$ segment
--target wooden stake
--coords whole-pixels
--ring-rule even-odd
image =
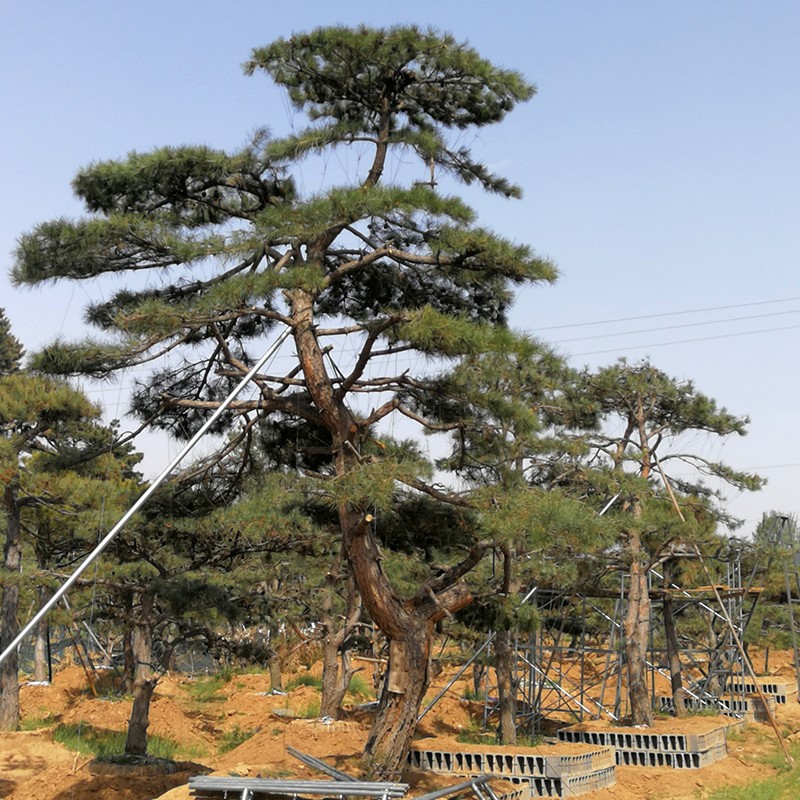
[[[789,753],[784,740],[781,735],[771,710],[767,704],[766,698],[762,690],[750,661],[744,650],[743,646],[717,588],[713,581],[699,547],[694,544],[694,549],[711,585],[729,629],[741,656],[744,664],[752,680],[780,745],[785,758],[790,768],[794,768],[794,761]]]
[[[672,503],[681,521],[686,522],[685,518],[680,508],[671,486],[671,485],[655,452],[651,451],[653,457],[663,480]]]

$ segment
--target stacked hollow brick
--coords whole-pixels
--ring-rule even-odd
[[[704,733],[656,733],[653,729],[609,728],[590,730],[581,725],[560,729],[557,736],[564,742],[582,743],[615,748],[617,765],[652,767],[669,767],[681,769],[698,769],[726,757],[727,753],[726,737],[730,725],[724,725]]]
[[[762,694],[775,698],[775,702],[779,705],[784,705],[797,694],[798,689],[796,683],[776,677],[766,676],[759,676],[756,683],[751,679],[737,676],[728,682],[728,692],[749,695],[757,695],[759,686]]]
[[[521,800],[533,797],[574,797],[586,792],[611,786],[616,782],[614,750],[608,747],[585,748],[581,753],[546,752],[546,747],[528,753],[516,752],[480,746],[466,752],[451,750],[437,744],[429,747],[420,741],[409,753],[409,766],[414,769],[433,772],[469,776],[492,774],[506,781],[518,784],[526,791]]]
[[[749,695],[744,697],[731,695],[725,695],[716,700],[707,700],[691,698],[684,698],[686,708],[692,711],[714,710],[756,722],[769,722],[770,715],[774,717],[776,706],[776,697],[765,693],[763,699],[758,695]],[[674,713],[674,702],[672,696],[658,696],[657,700],[659,712]]]

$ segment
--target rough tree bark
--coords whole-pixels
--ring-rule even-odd
[[[147,751],[147,730],[149,726],[149,713],[152,696],[160,676],[153,668],[152,661],[153,628],[154,624],[153,603],[152,595],[147,591],[141,593],[139,614],[134,625],[133,636],[133,654],[135,662],[133,689],[133,702],[128,727],[124,751],[126,755],[145,756]]]
[[[397,596],[382,570],[379,550],[371,531],[369,515],[355,513],[352,509],[342,508],[339,513],[343,520],[347,553],[366,608],[389,642],[389,657],[388,670],[379,702],[378,712],[365,748],[365,755],[371,774],[385,779],[398,779],[404,768],[406,755],[415,730],[418,711],[430,682],[429,664],[434,633],[438,621],[468,605],[473,596],[459,579],[475,566],[482,557],[484,546],[478,543],[461,563],[452,568],[449,572],[425,583],[413,597],[404,599]]]
[[[47,618],[43,618],[38,624],[35,629],[34,652],[34,680],[38,682],[45,682],[49,681],[50,677],[48,645],[49,629],[49,624]],[[39,607],[42,608],[49,598],[47,590],[41,587],[38,592]]]
[[[473,597],[460,579],[481,560],[485,547],[477,545],[461,563],[422,585],[412,598],[400,598],[381,568],[382,557],[370,525],[369,500],[354,500],[340,504],[338,513],[344,553],[363,603],[372,620],[387,638],[390,652],[387,677],[380,697],[377,715],[366,746],[365,756],[371,776],[387,779],[397,779],[404,768],[406,755],[416,727],[416,716],[429,683],[429,661],[436,622],[468,605]],[[317,338],[313,293],[300,288],[284,291],[290,310],[295,346],[307,390],[322,424],[331,435],[334,464],[337,477],[347,474],[360,465],[360,440],[364,431],[345,402],[349,386],[342,384],[335,386],[327,370],[324,352]],[[387,96],[379,113],[372,164],[363,184],[365,188],[376,186],[381,179],[388,151],[394,112]],[[344,225],[333,225],[306,246],[305,262],[309,265],[324,265],[326,252],[342,231]]]
[[[340,709],[354,672],[347,644],[347,640],[359,619],[361,611],[361,603],[352,578],[348,576],[345,618],[341,625],[337,625],[333,611],[333,595],[341,590],[340,564],[338,560],[328,574],[328,583],[321,621],[325,631],[323,638],[323,665],[320,716],[336,718],[339,714]]]
[[[267,663],[270,681],[270,689],[273,691],[283,691],[282,668],[283,659],[278,647],[278,642],[280,634],[280,628],[278,624],[271,620],[268,624],[268,642],[269,654]],[[277,579],[273,579],[272,584],[273,590],[277,591],[279,583]]]
[[[715,618],[714,614],[709,610],[708,612],[701,608],[700,614],[706,625],[706,648],[711,652],[715,652],[718,648],[720,644],[720,639],[714,626]],[[724,688],[717,672],[708,676],[706,690],[711,694],[715,696],[721,695],[725,687]]]
[[[274,650],[272,650],[267,664],[269,672],[270,682],[270,687],[272,691],[282,691],[283,687],[282,678],[281,659],[279,654]]]
[[[516,721],[517,693],[513,677],[516,654],[513,630],[498,630],[494,637],[495,665],[499,702],[499,731],[500,741],[504,744],[515,744],[517,739]],[[500,593],[507,598],[511,593],[512,569],[513,559],[510,545],[506,542],[501,549],[503,560],[503,580]]]
[[[630,529],[627,533],[627,549],[630,559],[630,574],[626,613],[624,623],[625,645],[628,679],[628,690],[632,720],[634,725],[650,727],[653,723],[653,714],[647,680],[646,658],[647,654],[651,604],[648,590],[646,557],[638,530]]]
[[[34,630],[34,652],[33,656],[34,668],[34,680],[38,682],[48,682],[51,678],[51,668],[49,646],[49,622],[46,616],[37,625]],[[38,568],[43,571],[47,569],[47,556],[41,547],[35,546],[36,559]],[[47,587],[41,586],[37,588],[38,602],[38,607],[43,608],[50,596]]]
[[[513,678],[513,660],[516,654],[514,643],[513,631],[502,630],[497,632],[494,639],[495,655],[495,665],[497,677],[500,716],[499,733],[501,743],[508,745],[516,744],[517,737],[516,724],[516,695]]]
[[[626,533],[626,549],[629,560],[629,582],[628,603],[623,628],[626,641],[625,645],[628,675],[628,691],[633,725],[649,727],[653,725],[653,710],[647,682],[647,654],[651,620],[651,603],[648,584],[648,556],[638,528],[632,526]],[[638,430],[640,453],[640,477],[647,481],[652,469],[650,449],[646,426],[647,416],[641,396],[636,398],[634,413],[629,417],[627,429],[623,442],[627,442],[632,430]],[[635,497],[627,505],[637,525],[644,515],[640,497]],[[617,452],[618,456],[617,467],[621,468],[625,447],[621,442]]]
[[[18,577],[20,572],[22,554],[21,539],[20,511],[14,483],[9,481],[4,488],[4,509],[6,520],[6,532],[3,565],[3,590],[0,605],[0,651],[4,651],[19,632],[18,621],[19,593]],[[18,729],[20,712],[18,670],[18,654],[14,652],[0,665],[0,730],[13,731]]]
[[[682,672],[679,654],[680,648],[675,623],[673,600],[670,591],[672,580],[672,567],[668,560],[664,565],[664,572],[663,579],[665,591],[663,607],[667,656],[670,674],[674,713],[676,717],[683,717],[687,715],[684,690],[682,680]]]
[[[380,697],[377,715],[365,750],[371,775],[386,779],[397,779],[405,765],[405,758],[416,727],[416,716],[429,683],[428,664],[436,622],[468,605],[473,597],[460,579],[479,562],[485,546],[475,547],[460,564],[424,584],[413,598],[399,598],[381,567],[382,556],[373,534],[366,500],[362,507],[354,501],[340,504],[338,513],[344,551],[357,588],[369,615],[388,639],[390,654],[387,679]],[[344,401],[343,394],[335,389],[326,368],[323,351],[316,337],[312,296],[304,290],[298,289],[286,293],[291,306],[296,350],[302,367],[307,389],[320,415],[321,421],[331,434],[336,474],[342,476],[359,467],[360,460],[360,426]],[[311,248],[308,252],[309,263],[321,260],[321,249]],[[320,242],[319,248],[327,247],[327,242]]]

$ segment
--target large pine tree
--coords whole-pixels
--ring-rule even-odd
[[[520,190],[473,158],[463,134],[498,122],[535,91],[518,73],[496,67],[450,35],[414,27],[383,29],[333,27],[315,30],[254,50],[244,69],[268,74],[311,121],[310,127],[279,140],[260,133],[240,152],[226,153],[203,146],[170,147],[94,165],[78,173],[73,185],[91,215],[78,221],[61,219],[43,224],[21,239],[12,276],[19,285],[108,274],[132,275],[133,285],[87,311],[88,320],[109,334],[104,340],[49,346],[34,359],[38,368],[103,377],[136,364],[153,363],[154,371],[133,397],[135,413],[181,435],[191,434],[245,372],[270,337],[285,329],[292,337],[295,359],[285,368],[256,376],[257,393],[235,403],[218,428],[245,443],[259,419],[269,415],[274,428],[293,432],[308,445],[305,457],[326,450],[322,490],[337,510],[343,549],[366,609],[390,642],[389,673],[367,749],[375,774],[396,775],[401,768],[427,684],[430,649],[435,623],[471,601],[462,577],[481,559],[485,547],[478,537],[447,569],[438,568],[410,594],[402,595],[385,574],[373,524],[375,513],[393,502],[401,485],[441,502],[454,499],[429,481],[430,471],[406,449],[380,440],[388,417],[403,417],[438,430],[458,428],[459,420],[433,424],[406,404],[407,395],[436,391],[427,378],[425,358],[454,359],[466,353],[514,349],[517,340],[505,327],[514,285],[553,280],[556,271],[548,261],[476,224],[473,209],[441,189],[462,182],[511,199]],[[352,151],[355,172],[313,194],[303,193],[294,175],[301,159],[322,165],[332,151]]]
[[[75,454],[79,449],[81,461],[92,454],[87,452],[87,438],[100,412],[85,396],[62,381],[33,374],[21,366],[22,347],[11,333],[4,312],[0,311],[0,488],[3,494],[4,528],[4,546],[2,567],[0,571],[0,652],[4,652],[19,631],[18,611],[21,594],[25,515],[36,509],[74,504],[75,498],[59,497],[54,484],[54,471],[61,473],[61,485],[63,489],[64,473],[76,465]],[[15,730],[19,721],[18,657],[13,651],[0,667],[0,730]],[[73,470],[72,491],[81,478]]]
[[[745,435],[748,418],[735,416],[696,389],[692,382],[673,378],[646,361],[634,364],[621,360],[615,364],[584,375],[579,389],[585,399],[594,404],[604,425],[587,439],[591,461],[601,484],[619,499],[609,514],[617,523],[628,579],[624,628],[630,710],[635,725],[652,725],[652,705],[648,687],[646,660],[650,636],[651,608],[648,580],[649,570],[681,541],[691,546],[707,538],[717,521],[735,524],[722,505],[721,486],[728,484],[740,490],[757,490],[764,482],[759,476],[734,469],[702,455],[688,437],[703,434],[716,436]]]

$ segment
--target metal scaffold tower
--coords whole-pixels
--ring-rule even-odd
[[[796,682],[798,690],[798,702],[800,702],[800,652],[798,643],[800,642],[800,581],[800,544],[794,535],[786,517],[779,517],[780,523],[777,534],[778,543],[783,553],[783,559],[786,597],[789,614]]]
[[[536,631],[528,637],[517,637],[514,682],[517,693],[517,727],[529,733],[541,732],[543,719],[553,715],[573,721],[603,718],[618,721],[628,713],[625,673],[623,622],[626,609],[626,573],[619,573],[617,590],[608,589],[595,595],[563,593],[553,589],[535,588],[526,597],[536,609],[539,620]],[[651,639],[647,663],[654,707],[669,708],[671,702],[669,670],[663,625],[663,600],[667,592],[673,599],[676,618],[694,612],[696,629],[702,619],[706,633],[681,636],[680,657],[685,669],[683,695],[691,706],[716,708],[729,713],[743,705],[746,674],[741,642],[760,590],[751,586],[758,572],[755,567],[745,586],[742,575],[742,544],[732,539],[724,550],[713,557],[720,563],[720,582],[713,585],[687,589],[672,583],[665,585],[663,576],[656,568],[650,572],[651,614]],[[800,547],[787,569],[787,592],[791,591],[795,627],[795,642],[800,642]],[[496,694],[490,684],[484,672],[484,723],[488,726],[497,704]]]
[[[617,721],[621,694],[621,682],[619,637],[621,603],[617,599],[610,614],[585,595],[571,596],[542,590],[536,600],[541,622],[534,634],[526,640],[517,642],[518,719],[522,728],[532,733],[539,731],[543,717],[555,712],[567,713],[579,720],[603,717]],[[590,614],[609,626],[607,635],[593,639],[589,636],[585,622]],[[605,700],[611,690],[615,694],[612,703]],[[604,666],[599,670],[594,666],[599,659]]]
[[[744,700],[743,677],[745,673],[744,656],[737,646],[734,631],[740,642],[743,638],[745,626],[744,601],[746,591],[742,584],[741,549],[730,544],[725,559],[726,575],[725,584],[717,588],[723,600],[725,610],[732,626],[728,625],[725,616],[707,604],[702,605],[706,616],[710,643],[707,667],[695,663],[704,675],[691,686],[699,698],[711,705],[726,695],[735,700]]]

